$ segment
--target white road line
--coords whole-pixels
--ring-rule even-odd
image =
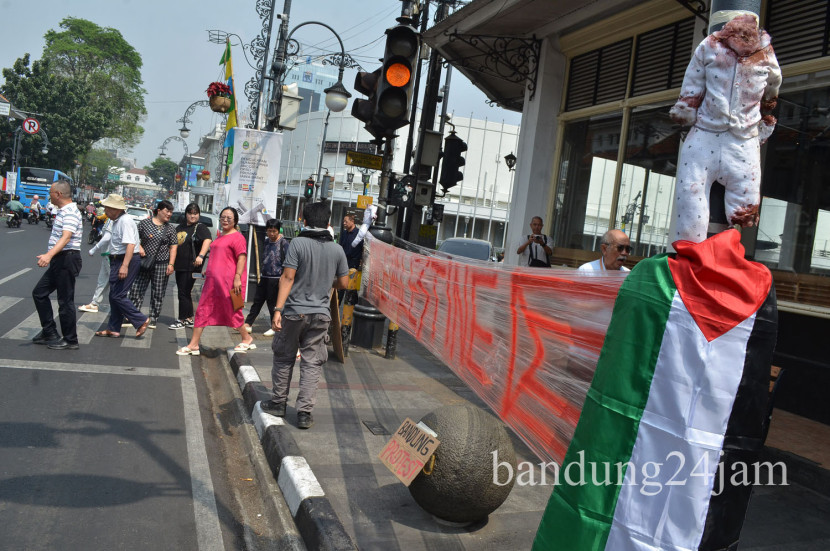
[[[11,234],[18,233],[25,231],[26,230],[14,230],[16,231],[11,231],[7,232],[7,234]]]
[[[32,270],[32,268],[25,268],[0,280],[0,285],[1,285],[11,280]],[[7,232],[10,233],[17,233],[15,232]]]
[[[192,492],[198,551],[224,551],[222,535],[205,443],[196,386],[193,376],[191,356],[177,356],[182,390],[185,427]],[[177,330],[177,349],[187,345],[188,339]],[[178,300],[174,294],[174,311],[178,313]]]
[[[23,298],[2,296],[0,299],[0,314],[4,312],[22,300]]]
[[[37,311],[35,311],[22,322],[1,337],[0,338],[4,338],[16,340],[32,340],[42,329]],[[53,314],[58,314],[58,301],[52,298],[51,302]],[[57,328],[60,333],[60,325],[59,320],[56,320]],[[34,308],[33,303],[31,308]]]
[[[94,337],[94,333],[99,329],[104,321],[108,318],[108,314],[105,312],[87,312],[79,315],[77,323],[77,332],[79,344],[89,344]]]
[[[120,365],[75,364],[63,362],[55,362],[0,359],[0,368],[25,369],[102,374],[131,375],[166,377],[178,378],[182,376],[179,369],[136,367],[127,367]]]

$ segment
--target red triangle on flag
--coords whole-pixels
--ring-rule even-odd
[[[672,244],[677,252],[676,258],[669,258],[668,262],[676,287],[685,306],[708,341],[712,341],[730,330],[756,312],[767,298],[772,284],[772,275],[765,266],[745,259],[739,231],[731,229],[712,236],[701,243],[678,241]]]

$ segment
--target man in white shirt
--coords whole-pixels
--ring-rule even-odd
[[[551,267],[548,258],[552,253],[551,242],[549,238],[541,233],[544,224],[541,217],[535,216],[530,223],[531,233],[522,241],[517,250],[519,257],[518,266],[543,267]]]
[[[123,196],[112,194],[101,202],[105,209],[108,218],[113,221],[110,245],[110,286],[109,299],[111,311],[106,330],[95,332],[96,336],[119,338],[122,321],[126,318],[136,330],[136,337],[141,337],[146,332],[150,319],[139,311],[129,299],[128,292],[139,271],[140,261],[138,254],[134,254],[139,241],[138,230],[133,218],[125,214],[126,206]]]
[[[584,264],[579,267],[579,271],[585,272],[604,271],[620,271],[627,272],[630,270],[623,265],[631,251],[630,241],[628,236],[620,230],[615,229],[607,232],[602,236],[600,244],[602,256],[597,260]]]

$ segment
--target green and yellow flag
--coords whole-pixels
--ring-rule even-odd
[[[233,71],[231,53],[231,47],[228,37],[226,40],[226,48],[219,63],[225,65],[225,77],[231,92],[230,96],[231,104],[228,114],[224,147],[228,149],[227,164],[230,165],[233,161],[234,128],[238,125],[236,112],[235,89],[233,81]]]

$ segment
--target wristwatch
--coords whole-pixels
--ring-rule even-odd
[[[284,309],[284,307],[280,307],[282,308],[274,308],[275,312],[278,312],[282,313]]]
[[[196,257],[203,259],[203,261],[205,257],[204,256],[204,255],[201,254]]]

